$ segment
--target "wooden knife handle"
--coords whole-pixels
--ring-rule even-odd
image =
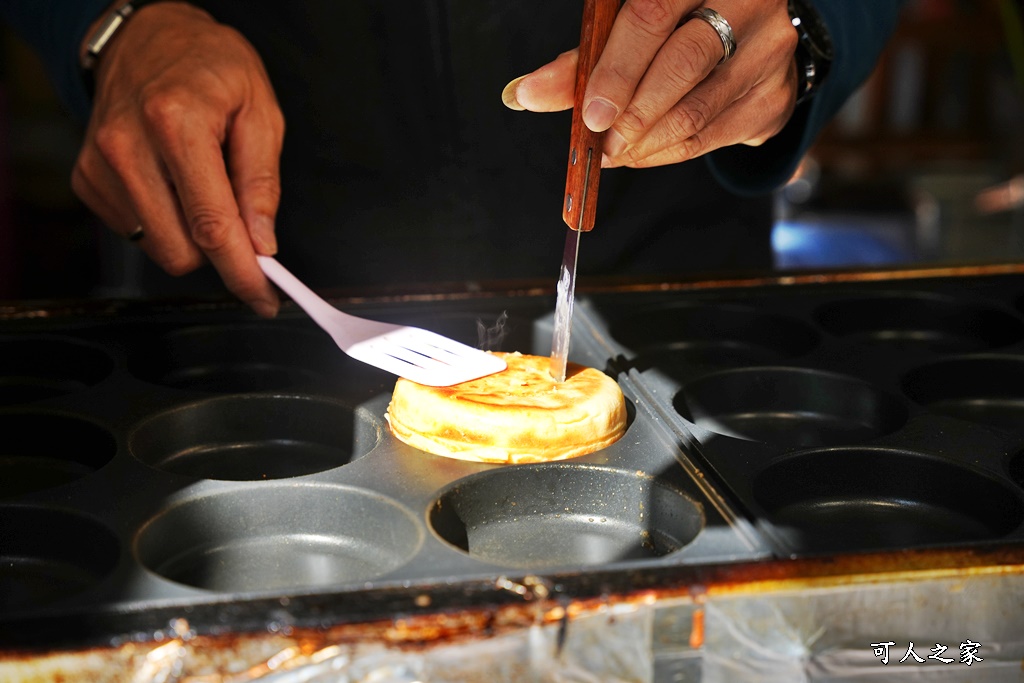
[[[576,75],[569,158],[563,207],[563,219],[570,228],[581,231],[590,231],[594,228],[601,164],[603,133],[594,133],[587,128],[583,121],[582,103],[590,75],[604,48],[619,8],[619,0],[584,0],[578,63]]]

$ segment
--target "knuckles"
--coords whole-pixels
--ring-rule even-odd
[[[672,139],[683,139],[688,138],[701,131],[706,127],[717,112],[713,111],[713,105],[695,93],[691,93],[683,102],[683,106],[676,107],[666,118],[666,123],[670,128]]]
[[[635,102],[631,102],[621,113],[616,122],[615,127],[626,140],[631,143],[642,137],[648,127],[655,122],[649,120]]]
[[[256,198],[261,208],[268,213],[274,212],[279,204],[281,196],[280,179],[276,173],[268,172],[247,177],[243,190],[247,196]]]
[[[134,163],[134,159],[137,152],[138,141],[127,122],[118,117],[111,119],[107,119],[96,126],[92,139],[96,150],[103,159],[115,170],[122,169]],[[79,164],[85,171],[90,160],[84,152],[79,158]]]
[[[212,207],[192,206],[190,210],[187,221],[190,234],[196,245],[205,252],[215,252],[223,249],[228,245],[232,227],[230,218],[221,211]]]
[[[667,58],[669,67],[666,71],[666,78],[672,79],[670,85],[680,90],[689,90],[707,74],[708,65],[715,65],[720,57],[720,41],[700,40],[673,40],[668,42],[665,47],[665,54]]]
[[[185,117],[191,110],[195,97],[187,88],[179,86],[166,87],[144,91],[141,96],[141,114],[143,119],[150,128],[159,135],[166,136],[181,126]]]
[[[674,27],[678,20],[678,12],[676,8],[677,3],[670,0],[628,0],[623,9],[625,15],[634,25],[637,29],[652,35],[660,35]]]

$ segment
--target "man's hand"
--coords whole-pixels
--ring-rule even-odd
[[[727,61],[719,65],[724,49],[718,34],[708,23],[688,16],[702,4],[691,0],[626,0],[617,18],[602,56],[592,72],[583,104],[584,120],[591,131],[606,131],[603,166],[649,167],[684,161],[725,146],[737,144],[759,145],[780,131],[793,113],[797,86],[794,55],[798,37],[789,17],[785,0],[715,0],[712,5],[732,26],[737,52]],[[534,111],[558,111],[572,107],[577,55],[575,49],[508,85],[502,97],[509,107]]]
[[[127,237],[141,225],[144,236],[137,244],[158,264],[171,275],[187,274],[208,260],[216,268],[229,290],[263,316],[274,317],[279,305],[275,291],[258,266],[255,255],[276,253],[274,223],[280,195],[279,162],[284,131],[284,120],[263,65],[253,47],[236,31],[214,21],[206,12],[185,3],[161,2],[139,8],[104,50],[97,64],[95,102],[85,141],[72,174],[73,191],[114,231]]]

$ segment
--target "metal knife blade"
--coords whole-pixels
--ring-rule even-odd
[[[593,230],[600,174],[602,133],[592,132],[583,122],[582,102],[590,76],[606,43],[619,7],[619,0],[584,0],[579,53],[575,85],[569,158],[562,218],[568,227],[560,272],[556,288],[556,304],[550,368],[550,373],[557,382],[565,381],[575,295],[576,271],[581,233]]]
[[[556,302],[552,348],[549,373],[556,382],[564,382],[566,378],[567,363],[575,292],[576,269],[581,231],[568,228],[559,278],[556,287]]]

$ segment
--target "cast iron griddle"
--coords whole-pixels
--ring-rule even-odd
[[[103,630],[80,638],[108,638],[150,619],[185,613],[198,631],[237,627],[249,605],[310,605],[410,588],[473,592],[506,576],[573,577],[577,583],[631,583],[681,568],[905,549],[1001,547],[1024,540],[1024,276],[1013,275],[820,285],[594,292],[579,302],[570,360],[602,369],[618,380],[631,410],[625,438],[598,453],[563,462],[512,467],[475,464],[424,454],[391,437],[383,417],[395,378],[346,357],[298,312],[263,322],[236,308],[130,308],[111,314],[72,313],[46,318],[13,317],[0,323],[0,551],[0,641],[27,643],[52,624],[87,623]],[[467,343],[488,337],[492,348],[546,354],[550,346],[552,300],[544,294],[348,304],[356,314],[427,327]],[[491,328],[504,312],[508,318],[500,334]]]

